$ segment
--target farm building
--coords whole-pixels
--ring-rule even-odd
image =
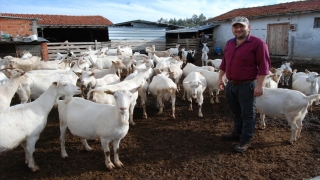
[[[310,0],[306,1],[300,1],[264,6],[236,9],[208,20],[206,21],[209,23],[218,24],[220,25],[214,28],[213,43],[217,46],[224,47],[227,41],[233,37],[230,25],[232,19],[237,16],[244,16],[249,19],[251,27],[250,33],[266,41],[269,47],[270,55],[272,56],[290,60],[301,60],[313,63],[320,63],[320,52],[317,47],[319,46],[320,38],[320,1],[316,0]]]
[[[94,40],[101,41],[109,41],[108,34],[108,26],[114,25],[111,21],[101,16],[79,16],[57,15],[33,14],[20,14],[4,13],[0,13],[0,17],[13,17],[26,18],[37,19],[39,20],[36,25],[38,34],[38,36],[47,39],[51,42],[63,42],[67,40],[71,42],[93,42]]]
[[[21,57],[25,49],[34,55],[42,57],[42,59],[48,58],[47,49],[47,40],[40,37],[36,38],[33,36],[28,36],[37,34],[37,29],[36,25],[38,20],[40,19],[28,18],[10,17],[6,17],[0,16],[0,29],[1,33],[0,46],[0,57],[8,56],[9,55],[15,57]]]
[[[57,52],[64,52],[68,49],[70,45],[77,45],[77,49],[72,49],[78,54],[86,49],[90,45],[98,45],[97,41],[104,42],[109,41],[108,32],[108,26],[112,26],[112,22],[101,16],[77,16],[55,15],[31,14],[22,14],[0,13],[1,23],[0,29],[3,33],[7,33],[14,37],[18,35],[23,36],[37,34],[38,39],[47,40],[51,42],[43,45],[39,48],[35,48],[29,44],[28,46],[23,46],[21,49],[30,51],[31,54],[41,56],[45,60],[53,60]],[[9,48],[10,54],[14,54],[15,50],[12,41],[10,47],[6,46],[6,50],[2,49],[5,46],[1,46],[1,50],[6,56]],[[66,45],[66,47],[60,47],[57,49],[50,47],[46,46],[62,46]],[[20,57],[21,53],[16,53],[16,57]],[[14,23],[20,21],[24,20],[24,22]],[[76,42],[72,44],[67,42]],[[61,42],[59,43],[53,43],[55,42]]]
[[[180,48],[184,47],[186,50],[197,49],[199,48],[200,43],[198,39],[201,32],[204,32],[204,34],[209,36],[208,44],[207,45],[211,51],[214,46],[213,40],[214,28],[219,25],[212,24],[211,25],[207,25],[191,28],[183,28],[174,30],[170,30],[166,31],[166,37],[167,41],[166,46],[167,49],[172,47],[176,44],[180,44]]]
[[[114,24],[114,26],[109,27],[109,37],[111,41],[111,45],[130,45],[134,51],[144,50],[146,46],[155,45],[156,49],[160,51],[165,50],[171,47],[167,47],[166,42],[166,32],[173,29],[182,28],[179,26],[169,24],[139,20],[134,20],[126,22]]]

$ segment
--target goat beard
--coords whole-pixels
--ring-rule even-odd
[[[129,112],[127,111],[123,112],[125,113],[120,113],[120,117],[121,121],[124,125],[129,125],[129,121],[128,123],[129,117]]]

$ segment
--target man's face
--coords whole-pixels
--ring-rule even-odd
[[[239,39],[243,39],[247,37],[249,33],[250,29],[250,26],[246,26],[242,24],[238,23],[234,24],[232,27],[232,31],[236,38]]]

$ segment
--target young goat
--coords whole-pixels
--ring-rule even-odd
[[[90,151],[92,149],[87,143],[86,139],[96,139],[100,138],[101,143],[105,156],[105,164],[108,170],[112,170],[115,166],[120,168],[124,166],[119,159],[119,148],[120,140],[125,137],[129,129],[129,110],[131,95],[136,92],[140,87],[128,91],[126,90],[120,90],[115,92],[107,91],[113,95],[115,100],[115,105],[99,104],[80,98],[73,98],[68,102],[58,101],[58,105],[60,121],[60,128],[61,134],[60,138],[61,142],[61,154],[62,158],[69,157],[65,149],[65,138],[67,127],[72,134],[81,137],[81,140],[86,150]],[[115,165],[111,162],[109,144],[113,140],[114,161]]]
[[[48,115],[52,108],[57,98],[64,96],[72,96],[80,93],[80,89],[76,86],[70,83],[64,82],[54,82],[39,98],[32,102],[24,104],[19,104],[5,109],[0,111],[0,152],[12,149],[16,147],[20,144],[24,148],[26,161],[24,162],[29,165],[27,166],[34,172],[40,169],[39,168],[34,161],[33,154],[35,150],[35,144],[39,138],[40,134],[44,129],[46,125]]]

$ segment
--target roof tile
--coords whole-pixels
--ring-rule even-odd
[[[39,25],[68,25],[83,26],[87,25],[96,26],[110,26],[114,24],[109,20],[108,19],[98,15],[92,16],[78,16],[60,15],[56,15],[36,14],[20,14],[4,13],[0,13],[0,16],[11,17],[26,18],[35,19],[39,19],[41,20],[36,23]]]

